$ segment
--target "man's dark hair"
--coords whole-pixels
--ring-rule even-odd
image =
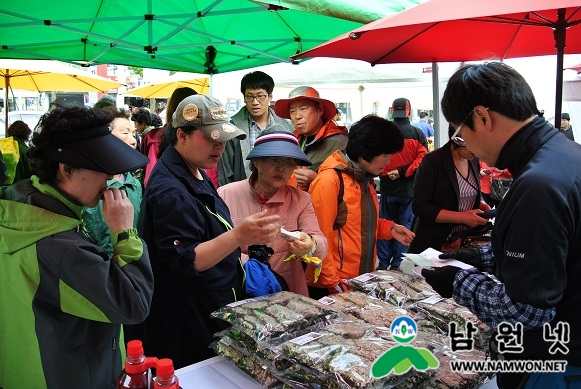
[[[473,128],[473,117],[469,114],[476,106],[480,105],[488,108],[514,120],[523,121],[532,116],[539,113],[534,95],[526,80],[513,68],[501,62],[486,62],[488,63],[466,65],[457,70],[449,80],[441,101],[442,111],[448,122],[459,124],[464,122],[469,128]]]
[[[375,115],[367,115],[353,124],[349,132],[349,140],[346,148],[346,152],[349,158],[353,161],[357,161],[360,157],[365,161],[370,162],[377,156],[383,154],[392,154],[402,150],[404,143],[404,136],[397,124],[388,120]]]
[[[23,141],[27,141],[31,135],[32,131],[29,127],[25,122],[21,120],[17,120],[10,125],[6,131],[6,136],[9,137],[11,136],[19,140]]]
[[[241,83],[241,93],[244,95],[247,89],[264,89],[270,95],[275,87],[274,81],[271,76],[261,71],[255,71],[248,73],[242,78]]]
[[[151,125],[151,114],[149,110],[145,108],[139,108],[132,114],[131,119],[132,121],[149,126]]]
[[[87,107],[70,107],[66,108],[59,105],[54,105],[54,108],[42,116],[37,127],[40,131],[34,133],[31,142],[31,146],[27,154],[28,156],[32,172],[38,176],[41,182],[52,184],[56,184],[56,174],[58,170],[59,162],[52,161],[48,159],[49,152],[55,148],[54,139],[64,133],[68,133],[72,134],[96,128],[110,123],[114,118],[114,114],[111,110],[105,109],[94,109]]]
[[[428,113],[424,111],[422,111],[421,113],[420,111],[419,117],[422,119],[428,116]]]

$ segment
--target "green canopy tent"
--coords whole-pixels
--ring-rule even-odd
[[[382,17],[417,5],[426,0],[368,0],[356,2],[349,0],[270,0],[266,2],[246,0],[149,0],[130,2],[107,0],[75,0],[52,2],[41,0],[30,0],[24,3],[9,1],[0,3],[0,58],[39,59],[55,59],[89,66],[99,64],[114,64],[210,74],[250,68],[273,63],[290,61],[290,56],[307,50],[340,34]]]

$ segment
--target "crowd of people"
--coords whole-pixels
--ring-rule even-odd
[[[268,262],[291,292],[317,299],[348,290],[344,280],[377,270],[400,271],[403,252],[420,253],[428,248],[442,249],[453,233],[489,224],[485,211],[497,210],[491,242],[476,249],[454,248],[444,255],[473,265],[469,270],[450,266],[422,270],[422,274],[436,292],[467,307],[484,323],[495,328],[503,322],[523,324],[523,353],[502,356],[509,359],[557,359],[543,340],[546,327],[567,322],[569,354],[557,356],[569,362],[564,374],[500,373],[499,387],[554,387],[581,375],[581,319],[576,308],[581,301],[581,294],[571,281],[581,274],[581,147],[573,141],[569,115],[564,112],[558,132],[538,112],[532,91],[520,74],[501,62],[462,66],[450,79],[442,100],[442,109],[448,123],[448,142],[435,150],[428,112],[419,112],[420,120],[412,125],[412,103],[404,97],[394,100],[387,118],[368,114],[348,127],[339,124],[339,108],[311,86],[299,86],[273,104],[274,80],[261,70],[243,76],[240,87],[245,105],[231,118],[220,100],[188,88],[177,88],[164,107],[166,120],[144,108],[126,112],[107,95],[91,108],[53,106],[41,119],[34,132],[23,122],[13,123],[6,133],[17,141],[20,155],[13,185],[0,187],[0,353],[0,387],[8,389],[23,387],[111,387],[121,370],[123,344],[132,339],[142,340],[146,354],[171,359],[177,369],[215,356],[210,345],[225,323],[210,316],[215,310],[245,298],[245,264],[251,245],[266,245],[273,249]],[[495,198],[490,185],[493,178],[508,180],[511,188]],[[0,180],[7,169],[0,155]],[[281,228],[297,235],[281,234]]]

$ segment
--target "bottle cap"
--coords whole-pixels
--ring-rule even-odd
[[[161,377],[165,377],[172,376],[174,373],[173,361],[168,358],[158,359],[156,371],[156,376]]]
[[[144,351],[142,343],[140,340],[132,340],[127,343],[127,356],[134,357],[140,357],[138,356],[144,355]]]

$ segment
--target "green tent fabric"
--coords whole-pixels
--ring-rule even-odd
[[[147,0],[128,2],[109,0],[74,0],[62,1],[30,0],[25,3],[4,0],[0,6],[0,58],[39,59],[54,59],[86,65],[113,64],[212,74],[250,68],[280,62],[289,62],[290,56],[314,47],[334,37],[382,17],[414,6],[426,0],[367,0],[363,1],[341,0],[270,0],[266,2],[245,0]]]

